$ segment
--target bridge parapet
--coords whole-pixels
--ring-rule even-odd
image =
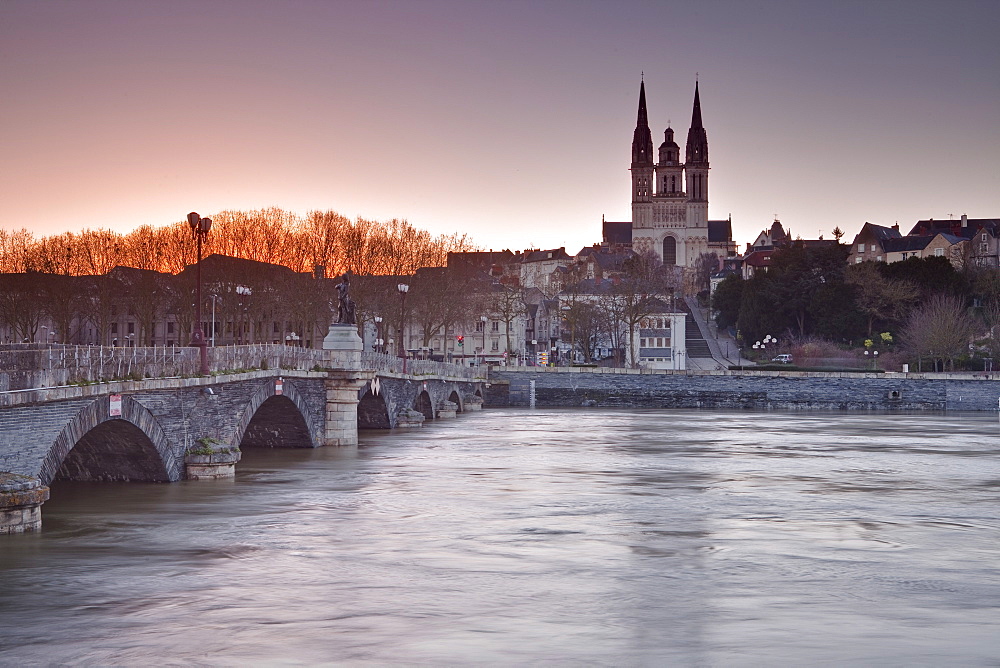
[[[409,359],[407,363],[407,375],[416,377],[429,376],[470,380],[485,380],[488,375],[488,367],[467,367],[456,364],[426,360],[415,360]],[[382,353],[364,352],[361,356],[362,368],[404,376],[403,371],[403,360],[398,357]]]
[[[33,388],[129,379],[184,377],[199,375],[199,352],[197,348],[172,346],[156,347],[122,347],[52,345],[27,349],[9,349],[5,346],[0,347],[0,392]],[[278,344],[208,347],[209,366],[213,373],[237,373],[242,371],[276,369],[305,371],[344,366],[340,351],[303,348]]]
[[[121,347],[56,345],[43,346],[0,346],[0,392],[101,382],[199,376],[199,353],[197,348],[172,346],[156,347]],[[209,366],[214,375],[273,369],[307,371],[329,369],[351,369],[360,368],[402,375],[402,359],[384,354],[335,349],[314,349],[276,344],[208,347]],[[408,376],[435,376],[473,380],[486,378],[487,369],[425,360],[407,360]]]

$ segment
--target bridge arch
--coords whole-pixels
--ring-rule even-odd
[[[426,420],[432,420],[435,418],[433,406],[430,396],[427,390],[421,390],[414,402],[414,410],[415,410],[423,414]]]
[[[45,459],[39,477],[44,485],[58,478],[81,480],[120,481],[175,481],[183,478],[183,462],[176,458],[165,433],[156,419],[148,409],[128,395],[122,395],[121,416],[110,416],[110,397],[103,397],[89,404],[73,417],[56,438]]]
[[[375,394],[369,390],[362,395],[358,404],[358,427],[370,429],[388,429],[392,427],[391,418],[388,405],[383,393]]]
[[[236,426],[231,446],[270,447],[318,447],[323,443],[316,430],[315,420],[311,419],[312,412],[299,391],[288,379],[283,379],[281,394],[276,394],[276,379],[270,378],[261,384],[248,402]]]
[[[460,393],[456,390],[452,390],[451,394],[449,395],[448,400],[456,404],[457,408],[457,412],[463,412],[463,404]]]

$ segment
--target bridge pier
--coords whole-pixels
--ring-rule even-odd
[[[358,445],[358,409],[360,388],[375,375],[375,371],[342,371],[330,370],[325,382],[326,400],[323,441],[323,445],[337,446]]]
[[[42,485],[38,478],[4,472],[0,472],[0,534],[18,533],[38,530],[41,526],[41,506],[49,497],[49,488]]]
[[[241,457],[240,449],[228,448],[217,450],[209,448],[202,452],[188,452],[184,459],[186,478],[190,480],[211,480],[235,477],[235,466]]]

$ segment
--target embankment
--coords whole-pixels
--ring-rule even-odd
[[[788,409],[797,410],[948,410],[997,411],[1000,398],[1000,375],[944,373],[932,374],[796,372],[753,371],[679,372],[622,369],[556,368],[523,367],[492,370],[485,406],[517,406],[558,407],[594,406],[601,407]]]

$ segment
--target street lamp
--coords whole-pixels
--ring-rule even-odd
[[[210,296],[212,303],[211,334],[211,346],[214,348],[216,344],[215,342],[216,334],[216,302],[220,298],[215,294],[213,292]]]
[[[409,285],[404,283],[398,283],[397,289],[401,297],[401,307],[400,316],[399,343],[401,355],[403,361],[402,366],[402,371],[404,375],[407,373],[407,359],[404,335],[405,325],[405,301],[406,295],[409,289]]]
[[[381,353],[382,337],[382,326],[383,318],[380,316],[375,316],[374,320],[376,328],[376,344],[375,348],[376,352]]]
[[[873,363],[873,370],[877,370],[877,362],[879,351],[875,350],[871,352]],[[865,349],[864,354],[866,357],[869,355],[869,351]]]
[[[483,336],[482,355],[482,359],[484,363],[486,360],[486,325],[488,318],[484,315],[480,317],[482,324]]]
[[[200,354],[200,375],[205,376],[210,374],[207,357],[206,341],[202,323],[202,277],[201,270],[202,248],[203,241],[208,238],[212,222],[210,218],[201,218],[195,211],[188,214],[187,219],[193,235],[197,242],[196,297],[196,320],[191,342],[191,346],[199,348]]]

